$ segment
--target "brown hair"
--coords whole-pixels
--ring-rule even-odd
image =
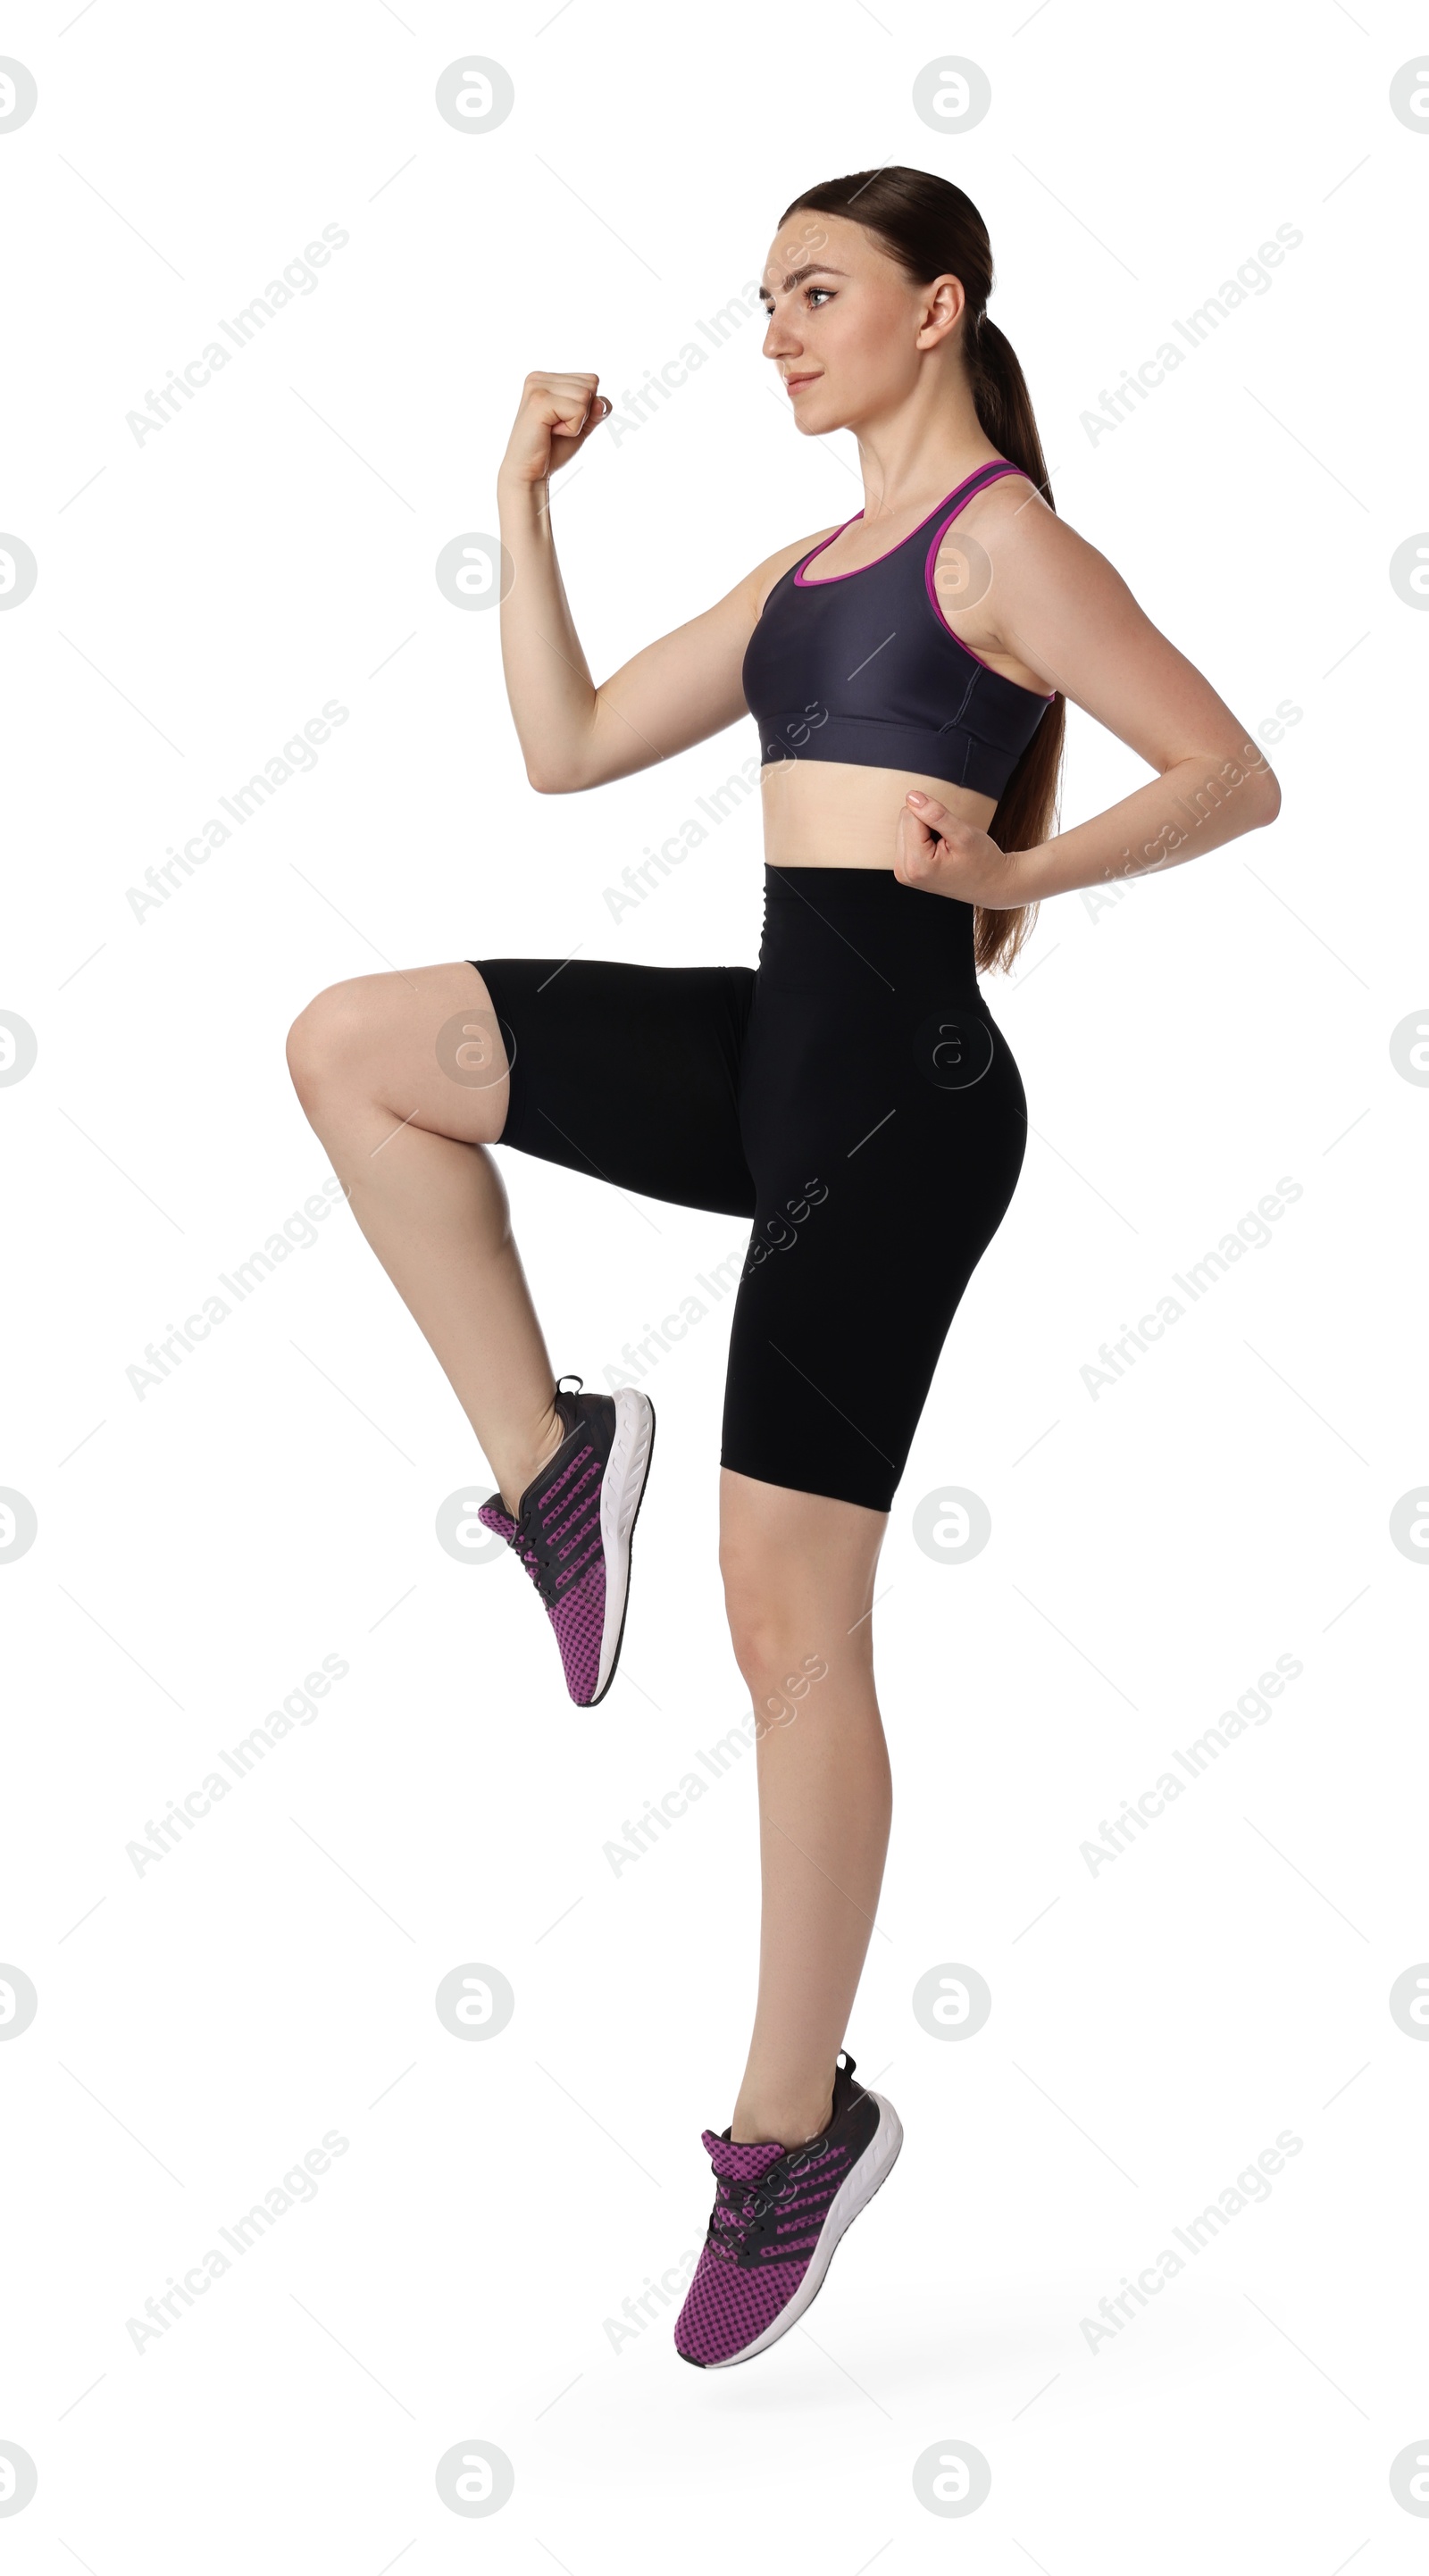
[[[946,179],[896,164],[822,183],[800,194],[779,221],[803,210],[840,214],[872,231],[909,278],[921,284],[947,272],[960,278],[967,301],[961,348],[979,423],[999,453],[1026,473],[1050,508],[1055,508],[1028,388],[1016,354],[985,308],[993,286],[993,260],[986,224],[966,193]],[[1049,838],[1055,823],[1065,728],[1065,698],[1058,692],[1013,771],[987,830],[1004,852],[1033,847]],[[975,952],[978,969],[1009,968],[1035,924],[1037,905],[1006,911],[975,910]]]

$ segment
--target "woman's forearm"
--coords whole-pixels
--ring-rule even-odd
[[[553,541],[549,482],[501,478],[497,488],[501,541],[511,561],[512,579],[500,606],[501,644],[506,688],[528,775],[537,789],[557,790],[573,781],[595,715],[596,693],[565,594]]]
[[[1195,755],[1177,763],[1110,808],[1035,847],[1016,853],[1012,863],[1017,905],[1120,878],[1130,878],[1180,864],[1272,821],[1280,807],[1279,787],[1258,744],[1245,743],[1239,755],[1219,760]]]

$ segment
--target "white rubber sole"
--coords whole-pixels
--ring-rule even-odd
[[[796,2324],[809,2307],[824,2281],[840,2238],[880,2188],[895,2163],[903,2142],[903,2126],[889,2100],[871,2091],[868,2097],[879,2106],[879,2124],[872,2140],[831,2202],[806,2272],[795,2295],[757,2338],[726,2361],[703,2365],[711,2369],[734,2367],[763,2352]]]
[[[608,1689],[619,1653],[627,1605],[632,1537],[649,1469],[655,1426],[654,1410],[649,1398],[632,1387],[615,1392],[616,1427],[601,1492],[601,1535],[606,1571],[605,1614],[596,1690],[588,1705],[595,1706]]]

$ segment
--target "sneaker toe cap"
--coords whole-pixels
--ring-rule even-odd
[[[757,2269],[737,2264],[705,2247],[674,2329],[675,2345],[682,2358],[706,2368],[734,2359],[767,2330],[795,2294],[807,2264],[772,2263]]]

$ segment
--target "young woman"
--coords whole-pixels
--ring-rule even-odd
[[[572,1699],[594,1706],[615,1672],[654,1423],[647,1397],[573,1392],[555,1383],[488,1148],[498,1141],[640,1193],[754,1220],[732,1323],[721,1454],[721,1568],[734,1651],[760,1720],[762,1937],[754,2036],[729,2127],[702,2133],[716,2175],[716,2207],[674,2338],[683,2358],[708,2368],[748,2359],[787,2331],[817,2292],[839,2237],[888,2172],[902,2139],[893,2106],[857,2084],[842,2045],[878,1898],[890,1822],[889,1768],[873,1681],[870,1608],[886,1520],[954,1309],[1008,1205],[1025,1151],[1025,1095],[976,976],[1015,957],[1042,897],[1182,862],[1274,819],[1280,792],[1260,750],[1208,682],[1150,623],[1108,561],[1055,515],[1030,400],[1015,353],[985,312],[994,272],[986,227],[965,194],[941,179],[896,166],[811,188],[783,216],[765,269],[766,351],[807,437],[848,428],[859,442],[866,506],[852,520],[781,547],[707,610],[593,685],[556,565],[548,485],[610,411],[593,372],[529,375],[498,481],[502,536],[515,574],[501,608],[506,685],[531,785],[543,794],[585,790],[682,752],[752,712],[760,728],[767,865],[759,967],[668,969],[557,957],[464,961],[347,981],[310,1003],[289,1038],[294,1081],[364,1233],[436,1352],[500,1485],[480,1517],[517,1552],[554,1624]],[[1139,754],[1155,777],[1069,832],[1052,830],[1067,697]]]

